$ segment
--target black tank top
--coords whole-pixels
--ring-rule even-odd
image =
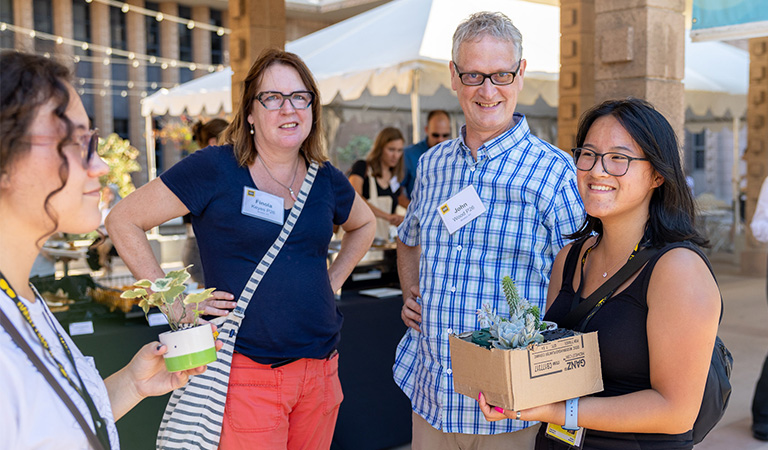
[[[674,243],[666,246],[651,258],[635,279],[623,290],[607,300],[587,323],[584,332],[598,331],[598,335],[604,390],[593,395],[597,397],[609,397],[622,395],[651,388],[646,324],[648,310],[646,300],[648,284],[655,264],[662,255],[673,248],[686,245],[682,243]],[[625,450],[634,449],[693,449],[692,431],[677,435],[637,433],[616,433],[593,430],[587,430],[583,449]],[[580,240],[572,245],[564,264],[562,285],[557,297],[545,315],[545,320],[557,322],[563,319],[570,311],[575,292],[573,286],[575,271],[580,269],[580,252],[585,240]],[[537,449],[567,449],[567,446],[549,446],[555,442],[542,436],[537,441]]]

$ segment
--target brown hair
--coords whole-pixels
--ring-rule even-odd
[[[0,55],[0,67],[2,67],[2,83],[0,83],[0,176],[8,174],[16,161],[28,154],[31,148],[27,136],[29,129],[41,107],[51,101],[55,102],[54,114],[63,122],[66,128],[66,134],[57,145],[58,154],[61,161],[59,172],[61,186],[48,194],[44,203],[44,208],[48,217],[54,222],[53,233],[58,225],[57,216],[49,204],[50,199],[64,187],[68,176],[68,163],[62,152],[63,144],[71,139],[75,127],[66,115],[70,99],[70,87],[71,72],[63,65],[51,59],[36,55],[11,51],[2,51]]]
[[[214,138],[218,139],[219,135],[227,128],[228,124],[226,120],[219,118],[215,118],[203,124],[203,122],[199,121],[194,124],[192,130],[194,138],[200,148],[208,147],[210,139]]]
[[[219,141],[233,145],[235,156],[241,166],[248,166],[254,162],[257,151],[247,118],[256,99],[256,96],[265,71],[274,64],[281,64],[291,67],[297,71],[303,83],[314,95],[314,99],[311,105],[312,117],[312,125],[309,135],[302,144],[300,150],[308,161],[322,163],[328,159],[324,152],[323,133],[321,117],[322,111],[319,93],[315,80],[305,63],[295,54],[278,49],[268,49],[261,54],[251,67],[244,81],[244,85],[238,109],[232,121]]]
[[[366,157],[367,165],[371,168],[371,172],[374,177],[378,177],[382,175],[381,158],[385,146],[390,142],[397,140],[401,140],[405,141],[402,134],[399,129],[392,127],[388,127],[381,130],[376,137],[373,146]],[[401,157],[396,165],[393,169],[393,174],[401,180],[403,176],[403,158]]]

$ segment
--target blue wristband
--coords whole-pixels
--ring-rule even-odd
[[[565,407],[565,423],[563,429],[567,430],[572,431],[578,430],[578,402],[579,398],[572,399],[566,400]]]

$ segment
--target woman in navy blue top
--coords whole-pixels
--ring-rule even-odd
[[[621,268],[635,251],[644,247],[659,248],[658,253],[575,328],[598,332],[604,387],[604,391],[595,395],[518,411],[495,410],[481,399],[480,405],[488,420],[500,420],[509,417],[585,429],[583,449],[693,449],[692,428],[700,409],[717,330],[720,311],[720,294],[716,283],[702,254],[687,246],[705,246],[707,242],[694,227],[694,206],[681,166],[675,134],[666,119],[649,104],[640,99],[604,102],[585,113],[580,122],[574,154],[578,171],[578,187],[588,216],[581,229],[570,237],[578,241],[563,248],[555,259],[549,287],[546,320],[563,320],[575,301],[583,301]],[[536,450],[567,449],[571,446],[547,437],[545,423],[537,435]]]
[[[312,162],[321,164],[295,227],[254,293],[237,336],[220,447],[285,448],[288,440],[300,447],[303,440],[312,448],[328,448],[342,396],[338,380],[336,351],[342,320],[333,296],[371,245],[375,229],[374,216],[340,171],[329,163],[322,150],[321,109],[315,82],[305,64],[295,54],[269,49],[253,64],[246,78],[239,109],[222,138],[223,146],[212,146],[194,153],[119,203],[108,218],[107,226],[123,259],[137,278],[154,279],[164,274],[150,250],[145,231],[170,219],[189,213],[199,246],[206,286],[218,288],[213,298],[203,303],[207,315],[226,315],[235,304],[233,294],[239,295],[262,257],[277,238]],[[326,254],[335,224],[346,230],[340,252],[329,268]],[[265,208],[252,208],[250,202],[254,194]]]

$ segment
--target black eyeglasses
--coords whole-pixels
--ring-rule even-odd
[[[94,129],[88,131],[77,137],[73,137],[72,141],[66,143],[63,145],[79,145],[81,150],[82,165],[86,169],[88,168],[93,158],[98,152],[99,138],[98,129]],[[48,135],[32,135],[30,141],[31,145],[47,145],[58,144],[60,138]],[[43,138],[39,140],[38,138]]]
[[[430,136],[434,138],[448,138],[450,137],[450,133],[440,134],[442,133],[431,133]]]
[[[294,109],[307,109],[312,103],[314,99],[314,93],[307,91],[296,91],[286,94],[274,91],[267,91],[257,94],[256,99],[268,110],[278,110],[282,108],[286,100],[288,100]]]
[[[513,83],[521,65],[521,59],[518,60],[517,69],[513,71],[488,74],[477,72],[461,72],[456,63],[454,61],[453,63],[460,81],[467,86],[479,86],[483,84],[486,78],[491,80],[491,83],[495,85],[508,85]]]
[[[599,158],[606,173],[613,176],[620,177],[627,173],[629,166],[632,161],[648,161],[648,158],[637,158],[628,156],[618,152],[598,153],[590,149],[584,148],[574,148],[572,150],[577,169],[584,171],[591,171]]]

